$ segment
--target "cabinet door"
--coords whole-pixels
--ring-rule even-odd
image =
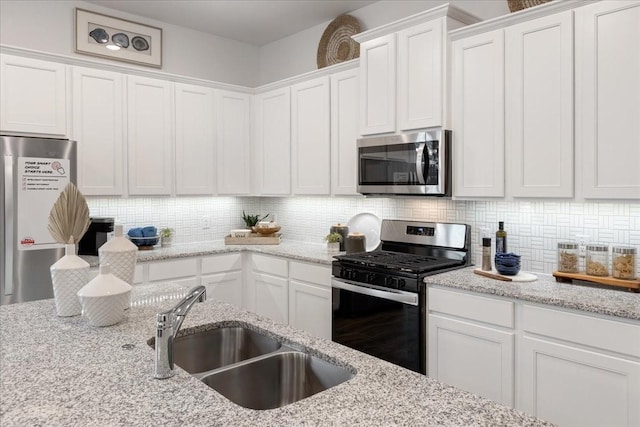
[[[67,102],[66,65],[52,62],[19,57],[3,54],[0,58],[0,130],[8,132],[33,133],[63,136],[67,136]]]
[[[573,197],[574,160],[573,142],[573,10],[533,20],[509,27],[505,31],[505,92],[506,106],[505,121],[507,146],[506,150],[509,193],[516,197]]]
[[[361,43],[360,48],[360,134],[365,135],[390,132],[395,132],[396,123],[396,34],[392,34]]]
[[[438,19],[398,32],[398,62],[397,77],[398,89],[397,100],[398,126],[399,130],[405,130],[436,126],[442,126],[443,101],[442,97],[443,89],[443,36],[442,19]]]
[[[288,195],[291,191],[291,109],[290,88],[286,87],[255,96],[254,123],[255,127],[254,140],[254,173],[252,177],[254,194],[263,195]]]
[[[227,91],[218,91],[216,105],[217,123],[217,130],[218,194],[225,194],[246,195],[250,194],[251,138],[251,123],[250,108],[251,100],[250,95]]]
[[[328,77],[322,77],[292,86],[292,164],[293,194],[299,194],[330,195],[330,86]]]
[[[454,197],[504,197],[504,34],[502,29],[454,41],[452,45],[453,93],[452,106]]]
[[[581,149],[582,192],[585,198],[640,200],[640,127],[639,123],[640,111],[640,13],[640,1],[607,1],[581,7],[576,10],[576,133],[576,139]]]
[[[124,195],[124,116],[126,109],[124,103],[124,76],[119,73],[79,67],[73,67],[73,139],[78,141],[78,187],[84,195],[105,195],[120,196]]]
[[[521,339],[520,356],[518,402],[517,408],[535,416],[559,425],[574,426],[640,426],[640,364],[622,359],[525,336]]]
[[[359,136],[358,131],[358,70],[347,70],[330,76],[331,88],[331,193],[338,195],[357,195],[357,149],[356,142]]]
[[[255,301],[255,312],[283,324],[288,324],[289,313],[288,312],[288,282],[286,278],[274,276],[257,272],[253,272],[253,278],[256,296]]]
[[[203,275],[201,279],[201,284],[207,288],[207,298],[217,301],[224,302],[236,305],[238,307],[242,307],[242,271],[229,271],[231,272],[226,272],[214,274]]]
[[[128,76],[128,120],[127,124],[128,144],[128,165],[129,195],[170,195],[172,191],[173,164],[173,83],[161,80],[132,76]]]
[[[322,338],[331,339],[331,288],[322,287],[294,280],[289,280],[289,324],[294,327],[311,333]]]
[[[176,184],[176,194],[197,195],[210,195],[215,193],[214,179],[215,175],[215,126],[214,93],[213,89],[185,84],[175,84],[175,108],[176,125],[175,148]]]
[[[429,376],[443,382],[509,406],[513,406],[514,400],[514,333],[446,318],[436,315],[429,315],[428,369]]]

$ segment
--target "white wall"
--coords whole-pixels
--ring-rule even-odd
[[[258,47],[181,27],[101,7],[81,1],[55,0],[42,1],[38,0],[0,0],[0,44],[70,56],[89,58],[103,62],[114,62],[74,53],[74,43],[75,7],[163,28],[163,72],[250,87],[257,87]],[[115,63],[136,68],[146,68],[119,62]]]
[[[266,45],[260,49],[260,67],[259,84],[262,85],[315,70],[317,66],[316,59],[318,44],[324,31],[331,21],[319,25]],[[427,10],[446,3],[450,3],[485,20],[510,13],[506,0],[454,0],[450,1],[434,0],[406,1],[400,0],[380,1],[349,13],[359,20],[362,30],[365,31]]]

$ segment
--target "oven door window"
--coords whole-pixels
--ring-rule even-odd
[[[353,292],[342,289],[332,288],[333,317],[332,328],[332,337],[333,341],[417,372],[426,373],[425,364],[420,362],[425,358],[421,350],[420,337],[422,333],[422,328],[420,318],[420,307]]]
[[[411,143],[366,147],[359,147],[360,177],[360,185],[438,185],[438,141],[430,141],[426,143]]]

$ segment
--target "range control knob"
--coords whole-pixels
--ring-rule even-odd
[[[368,273],[366,277],[367,284],[368,283],[373,283],[376,277],[376,274],[374,273]]]
[[[357,271],[353,270],[349,270],[348,273],[348,278],[352,280],[356,280],[357,278]]]
[[[393,287],[395,280],[392,276],[386,276],[384,282],[385,286],[390,287],[390,288]]]
[[[401,289],[405,288],[406,284],[405,279],[399,279],[397,288],[400,289]]]

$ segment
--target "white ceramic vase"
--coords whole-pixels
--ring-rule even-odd
[[[332,253],[339,252],[340,250],[340,242],[327,242],[327,251]]]
[[[50,267],[51,278],[53,286],[55,306],[56,306],[57,315],[63,317],[79,315],[82,308],[77,296],[77,292],[89,282],[89,264],[81,258],[76,255],[76,248],[74,244],[69,244],[65,246],[65,255]]]
[[[131,286],[133,283],[135,268],[137,259],[138,247],[123,235],[123,225],[115,225],[114,230],[114,237],[102,245],[98,250],[100,264],[109,264],[111,267],[111,273]]]
[[[125,308],[129,306],[132,286],[117,277],[111,273],[111,269],[109,264],[100,264],[100,274],[88,283],[77,292],[77,297],[81,303],[83,316],[86,317],[90,325],[95,326],[109,326],[120,322],[124,316]]]

